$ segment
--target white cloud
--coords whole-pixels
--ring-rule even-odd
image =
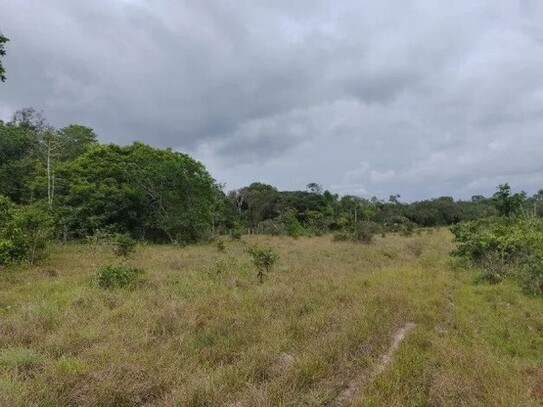
[[[415,1],[302,1],[222,2],[112,1],[8,0],[3,3],[0,25],[9,39],[5,61],[9,81],[1,85],[0,116],[6,118],[17,108],[31,105],[44,110],[56,126],[77,122],[94,127],[103,141],[126,143],[136,139],[158,146],[171,146],[194,154],[205,163],[216,178],[236,188],[257,180],[271,183],[283,189],[304,188],[308,182],[319,182],[336,192],[386,196],[399,192],[406,200],[447,194],[459,197],[492,192],[496,183],[508,181],[530,191],[540,188],[543,175],[541,162],[543,119],[543,4],[537,0],[467,0],[451,2]]]

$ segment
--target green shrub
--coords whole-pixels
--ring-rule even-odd
[[[113,239],[113,250],[115,254],[119,256],[126,257],[131,253],[135,251],[136,242],[130,235],[126,234],[117,234]]]
[[[20,256],[17,249],[11,240],[0,240],[0,265],[8,265],[17,261]]]
[[[256,266],[258,280],[262,283],[265,274],[269,273],[277,261],[278,259],[278,254],[271,248],[267,248],[256,246],[254,246],[250,248],[249,247],[248,252],[252,257],[253,264]]]
[[[499,282],[508,275],[519,272],[521,284],[526,292],[538,293],[539,288],[539,264],[540,266],[539,254],[543,252],[543,220],[535,218],[525,219],[520,219],[501,217],[496,217],[457,224],[450,227],[458,247],[451,253],[456,256],[467,260],[477,267],[481,267],[483,271],[480,279],[494,283]]]
[[[375,234],[379,233],[381,229],[380,225],[374,222],[370,221],[359,222],[356,226],[354,236],[353,236],[355,241],[367,244],[371,243]]]
[[[296,214],[296,210],[292,208],[289,208],[280,215],[277,220],[283,227],[287,235],[291,237],[297,238],[306,234],[306,230],[304,228],[298,220]]]
[[[401,236],[408,237],[412,236],[414,232],[415,228],[414,224],[408,223],[404,224],[399,227],[399,232]]]
[[[386,231],[395,233],[399,233],[405,236],[410,236],[415,228],[416,224],[404,216],[395,215],[389,217],[384,220],[383,226]]]
[[[114,287],[125,288],[132,287],[142,282],[142,278],[145,270],[135,268],[127,265],[119,265],[115,266],[111,265],[103,268],[98,272],[97,279],[98,285],[103,288],[116,288]]]
[[[482,269],[482,271],[477,280],[495,284],[500,282],[514,271],[513,265],[507,262],[496,253],[494,252],[489,252],[479,259],[476,265]]]
[[[503,263],[510,264],[514,263],[529,255],[535,250],[543,246],[543,220],[533,219],[488,218],[480,220],[452,225],[450,229],[454,235],[457,248],[452,254],[465,257],[477,264],[484,264],[489,255],[499,258]]]
[[[45,257],[47,245],[52,236],[53,229],[52,225],[53,221],[46,208],[39,205],[31,205],[18,207],[14,205],[6,198],[0,196],[0,264],[7,264],[25,261],[33,263]]]

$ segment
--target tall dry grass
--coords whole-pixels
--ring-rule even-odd
[[[542,378],[542,302],[524,297],[512,286],[486,287],[473,285],[469,272],[453,272],[449,265],[450,237],[446,230],[408,238],[392,235],[377,239],[371,246],[332,241],[329,236],[296,239],[255,236],[244,237],[242,242],[227,242],[224,254],[211,245],[180,248],[161,246],[140,246],[130,261],[137,267],[147,270],[147,283],[132,289],[101,290],[93,280],[98,268],[119,261],[108,250],[78,245],[56,246],[49,262],[39,267],[2,270],[0,279],[0,406],[320,406],[332,401],[346,384],[372,369],[389,346],[391,334],[408,320],[418,325],[399,348],[387,370],[361,386],[349,403],[358,405],[539,405],[538,380]],[[273,247],[280,255],[279,263],[260,285],[245,247],[256,243]]]

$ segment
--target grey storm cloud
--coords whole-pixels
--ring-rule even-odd
[[[203,162],[215,178],[233,189],[259,180],[286,189],[302,188],[314,181],[335,192],[385,196],[398,192],[407,200],[448,194],[459,197],[491,192],[496,184],[507,181],[530,192],[543,187],[543,4],[540,0],[380,1],[286,1],[60,0],[4,0],[0,9],[0,30],[10,38],[4,63],[9,80],[0,86],[0,116],[7,120],[18,107],[33,106],[44,111],[54,126],[78,123],[93,127],[104,142],[128,143],[138,140],[160,147],[170,147],[192,154]]]

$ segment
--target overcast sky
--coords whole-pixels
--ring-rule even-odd
[[[400,1],[246,0],[2,0],[0,7],[0,31],[10,38],[3,61],[9,79],[0,86],[0,118],[8,119],[16,109],[30,105],[44,111],[52,125],[83,124],[95,129],[101,141],[127,144],[136,140],[189,153],[203,162],[214,177],[231,189],[259,181],[270,183],[281,189],[304,189],[309,182],[317,182],[336,193],[386,197],[398,192],[405,201],[451,194],[458,199],[492,192],[498,183],[507,182],[530,193],[543,187],[543,1],[539,0],[404,0]]]

